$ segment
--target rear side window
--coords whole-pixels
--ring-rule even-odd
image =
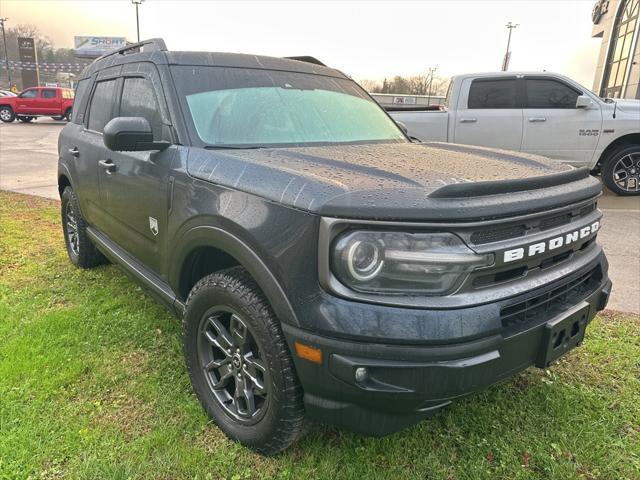
[[[506,80],[474,80],[471,85],[469,94],[468,105],[468,109],[509,109],[518,108],[517,101],[516,79],[508,79]]]
[[[526,108],[565,109],[574,109],[576,106],[577,98],[581,93],[560,82],[544,79],[526,79]]]
[[[162,121],[153,87],[149,80],[135,77],[137,78],[125,78],[124,83],[121,100],[119,116],[126,117],[142,117],[148,120],[154,135],[154,139],[161,139],[162,131]]]
[[[116,90],[116,80],[110,80],[97,83],[91,101],[89,109],[89,114],[88,129],[93,131],[102,132],[104,127],[113,117],[113,107]]]
[[[55,90],[51,90],[43,89],[42,92],[42,98],[48,98],[46,99],[56,98],[56,92]]]

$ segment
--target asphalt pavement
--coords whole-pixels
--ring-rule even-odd
[[[57,137],[65,123],[46,118],[36,120],[28,124],[24,124],[16,122],[9,124],[0,123],[0,189],[58,199],[57,184]],[[610,273],[614,286],[608,308],[621,311],[640,313],[640,197],[618,197],[607,191],[599,202],[599,207],[604,213],[603,227],[597,237],[604,248],[610,263]]]

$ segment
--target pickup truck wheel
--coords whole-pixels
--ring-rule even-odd
[[[17,118],[20,122],[27,123],[31,122],[34,118],[29,116],[18,116]]]
[[[627,196],[632,195],[640,195],[640,145],[634,145],[621,148],[613,153],[604,163],[601,174],[603,181],[610,190],[619,195]]]
[[[64,119],[65,117],[62,115],[56,115],[58,116],[53,116],[51,117],[53,120],[60,121]]]
[[[0,119],[1,121],[6,123],[10,123],[14,121],[16,117],[11,107],[6,106],[2,106],[1,108],[0,106]]]
[[[204,409],[227,436],[264,455],[273,455],[285,449],[303,434],[304,414],[302,391],[291,356],[278,320],[265,297],[248,273],[239,266],[206,276],[195,285],[189,294],[183,324],[184,351],[187,366],[194,390]]]
[[[98,251],[89,238],[86,231],[87,225],[81,213],[76,195],[71,187],[66,187],[63,192],[61,200],[61,213],[64,237],[67,253],[72,263],[77,266],[83,268],[91,268],[106,262],[105,257]]]
[[[71,118],[72,112],[72,108],[68,108],[65,113],[63,117],[65,121],[69,122]]]

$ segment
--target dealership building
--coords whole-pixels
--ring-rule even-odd
[[[603,97],[635,99],[640,99],[640,0],[598,0],[594,6],[592,37],[601,38],[602,42],[598,60],[593,90]]]

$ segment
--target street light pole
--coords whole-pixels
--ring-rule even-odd
[[[429,77],[428,95],[427,106],[431,105],[430,104],[431,92],[432,87],[432,83],[435,72],[437,69],[437,67],[429,67],[429,73],[430,79]]]
[[[502,67],[502,71],[507,71],[510,58],[510,51],[509,53],[512,30],[516,28],[520,25],[518,24],[513,24],[510,20],[506,26],[508,30],[508,39],[506,51]]]
[[[137,37],[137,41],[139,44],[140,40],[139,17],[138,6],[145,0],[131,0],[134,5],[135,5],[136,13],[136,17]]]
[[[6,66],[9,86],[9,89],[11,89],[11,77],[9,65],[9,61],[7,52],[7,48],[5,32],[5,22],[9,19],[5,17],[4,18],[0,18],[0,25],[2,30],[2,34],[4,49]]]

